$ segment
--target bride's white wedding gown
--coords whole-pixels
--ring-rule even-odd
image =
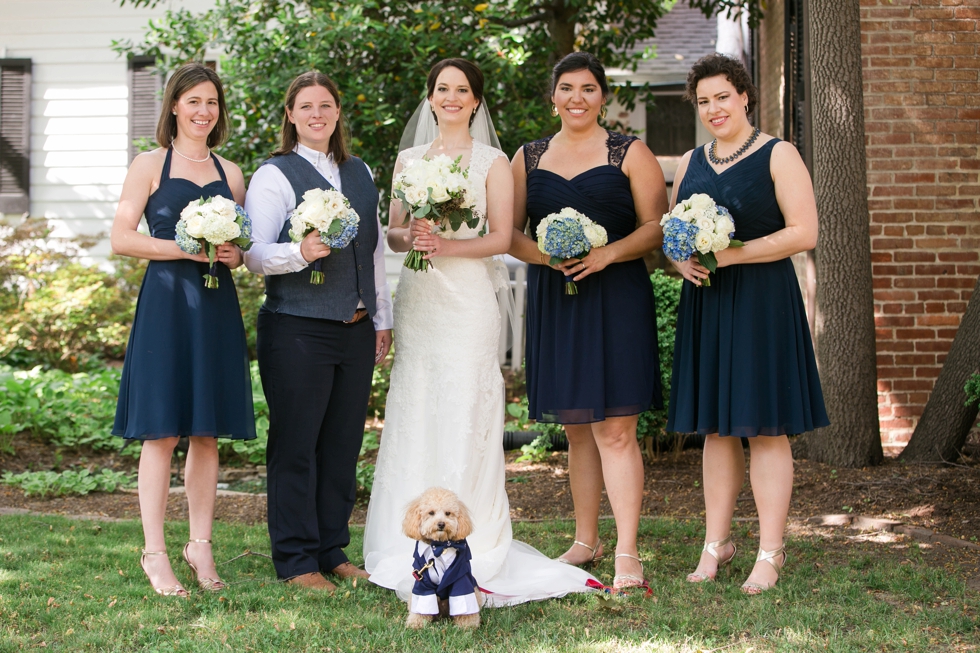
[[[429,487],[439,486],[454,490],[469,509],[475,529],[467,540],[473,555],[472,571],[481,588],[488,591],[486,606],[501,606],[583,592],[591,575],[580,569],[550,559],[528,545],[513,540],[505,481],[505,464],[502,443],[504,420],[504,385],[497,358],[501,320],[494,289],[506,281],[490,259],[436,257],[427,273],[402,268],[394,304],[394,330],[397,341],[378,459],[364,536],[364,560],[372,582],[397,591],[404,601],[411,597],[414,542],[400,532],[406,504]],[[486,216],[486,176],[494,160],[504,153],[474,140],[469,172],[477,193],[476,210]],[[428,144],[402,151],[398,156],[402,163],[425,156]],[[464,223],[459,231],[446,234],[452,239],[476,238],[482,225],[470,230]]]

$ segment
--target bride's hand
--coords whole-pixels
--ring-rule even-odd
[[[457,241],[449,240],[443,238],[435,234],[428,233],[420,236],[415,239],[414,249],[428,253],[422,257],[425,261],[437,257],[454,256],[456,251]]]
[[[428,220],[413,218],[410,223],[409,230],[410,228],[410,235],[413,241],[418,237],[431,234],[432,230],[432,227]]]

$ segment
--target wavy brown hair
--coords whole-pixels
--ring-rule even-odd
[[[298,93],[303,89],[313,86],[319,86],[325,88],[333,97],[339,111],[338,121],[328,145],[328,153],[332,155],[334,162],[338,165],[347,161],[351,156],[348,148],[346,135],[347,129],[339,91],[336,83],[325,74],[315,71],[308,71],[300,75],[293,80],[288,88],[285,100],[283,119],[280,135],[280,146],[273,152],[273,156],[287,154],[293,151],[298,142],[296,126],[289,119],[288,111],[292,111],[294,107]]]
[[[156,133],[156,140],[161,147],[169,148],[177,135],[177,120],[173,111],[176,104],[181,97],[196,85],[205,82],[212,82],[216,88],[219,107],[218,121],[208,135],[206,144],[210,148],[216,147],[224,142],[228,134],[229,120],[221,80],[214,70],[198,62],[188,62],[177,69],[169,79],[164,92]]]
[[[724,54],[714,53],[701,58],[692,67],[687,78],[686,87],[684,98],[697,106],[697,85],[703,79],[723,75],[735,88],[739,95],[746,93],[748,100],[747,114],[752,114],[758,102],[758,91],[745,67],[739,60]]]
[[[431,99],[434,93],[438,77],[445,68],[453,67],[461,71],[466,77],[473,95],[481,105],[484,101],[484,76],[480,68],[474,63],[462,58],[448,58],[438,62],[431,68],[427,78],[427,98]],[[470,116],[469,123],[472,127],[475,116],[475,112]]]

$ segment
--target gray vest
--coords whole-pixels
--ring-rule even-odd
[[[316,285],[310,283],[311,264],[298,272],[265,276],[266,294],[264,308],[270,311],[297,316],[342,321],[351,319],[360,300],[373,318],[376,312],[376,301],[374,271],[374,252],[379,238],[377,218],[378,191],[365,164],[358,157],[352,157],[339,166],[342,191],[360,218],[358,232],[350,246],[340,250],[333,249],[329,255],[320,260],[325,283]],[[334,188],[312,164],[296,153],[272,157],[265,162],[278,168],[290,183],[295,193],[297,207],[303,200],[303,194],[314,187],[326,190]],[[278,238],[278,243],[290,242],[289,231],[291,222],[287,219]]]

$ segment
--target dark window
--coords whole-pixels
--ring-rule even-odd
[[[0,213],[27,213],[30,209],[29,195],[30,159],[29,152],[30,136],[31,76],[31,61],[26,59],[0,59]]]
[[[696,113],[691,104],[678,95],[656,95],[647,106],[646,135],[646,142],[655,155],[662,156],[681,156],[696,146]]]
[[[131,161],[139,152],[155,147],[155,133],[160,111],[161,93],[161,76],[155,66],[155,62],[152,58],[136,57],[130,61],[130,85],[129,156]]]

